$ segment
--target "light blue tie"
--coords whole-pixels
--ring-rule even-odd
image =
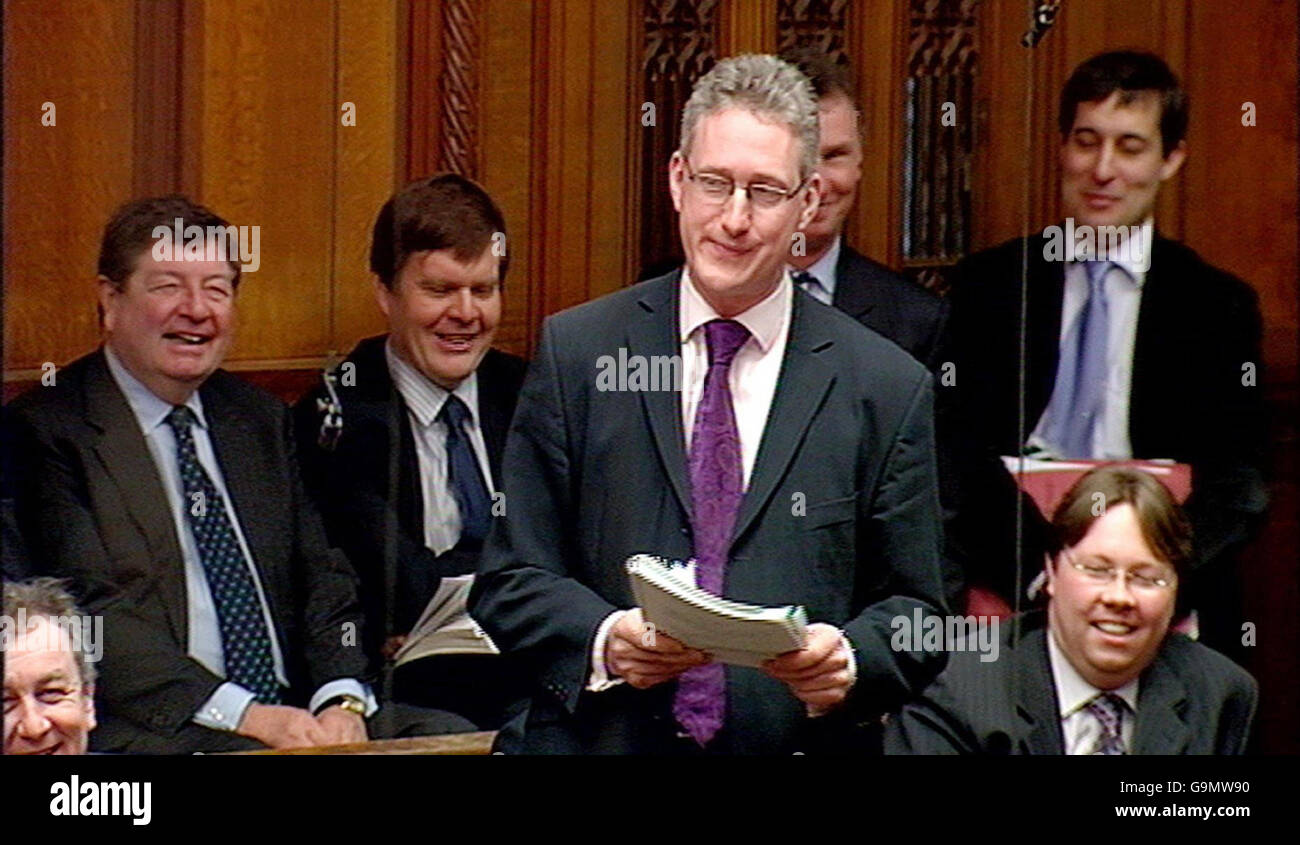
[[[1103,413],[1109,329],[1108,305],[1105,290],[1105,278],[1113,263],[1106,261],[1088,261],[1084,263],[1089,281],[1089,295],[1063,346],[1052,403],[1052,423],[1048,438],[1060,452],[1059,458],[1084,459],[1093,457],[1092,450],[1093,431]]]

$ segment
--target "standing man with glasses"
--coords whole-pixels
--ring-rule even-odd
[[[890,722],[885,736],[887,753],[946,754],[1240,754],[1246,749],[1258,691],[1252,676],[1220,654],[1169,630],[1179,585],[1191,558],[1191,527],[1165,487],[1151,475],[1135,469],[1104,467],[1088,473],[1065,495],[1052,520],[1046,564],[1048,603],[1046,611],[1003,623],[1003,646],[1013,647],[986,663],[974,652],[957,652],[934,684]],[[1016,644],[1011,638],[1017,627],[1024,637]]]
[[[669,162],[670,184],[686,258],[685,268],[548,318],[518,405],[502,469],[507,514],[493,523],[471,599],[473,614],[501,648],[525,665],[533,689],[527,724],[498,741],[505,751],[564,753],[773,753],[848,749],[867,738],[881,711],[900,705],[941,668],[943,656],[891,650],[891,618],[943,609],[929,373],[902,350],[792,286],[786,267],[790,241],[817,213],[817,106],[807,81],[795,68],[769,55],[726,59],[697,82],[684,112],[681,145]],[[638,552],[694,562],[696,583],[727,598],[767,605],[802,604],[811,621],[806,646],[755,669],[722,666],[695,649],[648,629],[631,595],[623,563]],[[602,380],[602,361],[666,361],[680,383],[639,390],[637,379]]]

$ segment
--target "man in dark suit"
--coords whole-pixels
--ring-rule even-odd
[[[1202,261],[1191,249],[1155,234],[1154,209],[1160,185],[1175,175],[1185,158],[1186,100],[1176,78],[1159,58],[1145,53],[1118,52],[1099,55],[1077,68],[1063,90],[1060,115],[1062,188],[1066,224],[971,256],[958,266],[951,293],[962,477],[958,537],[973,560],[973,574],[1010,598],[1024,587],[1014,583],[1015,486],[997,456],[1025,454],[1068,459],[1170,458],[1192,465],[1194,490],[1187,504],[1198,547],[1183,598],[1199,611],[1202,636],[1214,647],[1229,651],[1240,645],[1241,617],[1233,553],[1258,527],[1267,501],[1263,480],[1263,406],[1259,387],[1261,319],[1254,291],[1242,281]],[[1043,547],[1043,521],[1033,505],[1025,502],[1023,572],[1035,572]],[[1020,320],[1025,312],[1024,418],[1019,422]]]
[[[820,203],[815,217],[793,244],[789,262],[794,269],[793,280],[820,302],[831,304],[897,344],[934,372],[941,366],[948,305],[941,297],[863,255],[844,243],[843,228],[857,196],[863,157],[861,115],[849,69],[828,59],[824,53],[801,48],[782,56],[807,75],[818,99],[820,132],[819,173],[821,180]]]
[[[518,655],[533,685],[526,727],[506,732],[499,744],[506,751],[565,753],[768,753],[850,748],[859,727],[915,692],[941,667],[942,655],[893,651],[888,640],[891,617],[943,608],[931,415],[932,381],[925,369],[892,343],[793,287],[785,268],[791,236],[817,212],[817,111],[810,87],[795,68],[770,56],[743,56],[721,62],[698,82],[684,112],[682,146],[669,162],[670,183],[687,261],[684,269],[548,318],[516,412],[502,470],[508,511],[492,528],[471,598],[473,612],[503,651]],[[806,646],[753,668],[724,667],[694,648],[647,628],[631,594],[623,563],[637,552],[694,561],[698,586],[736,600],[769,605],[802,604],[811,620]],[[660,368],[661,378],[642,380],[646,367]]]
[[[1258,690],[1253,678],[1227,658],[1168,629],[1174,612],[1175,594],[1192,552],[1189,522],[1160,482],[1140,470],[1106,467],[1092,471],[1076,484],[1057,509],[1050,529],[1047,610],[1004,623],[1003,652],[987,662],[974,651],[955,650],[945,670],[921,697],[892,719],[886,731],[886,752],[908,754],[1240,754],[1246,749]]]
[[[504,243],[504,216],[481,186],[450,173],[409,184],[382,206],[373,230],[370,260],[377,300],[390,325],[389,334],[363,340],[323,384],[303,398],[294,410],[308,491],[318,501],[331,540],[346,552],[361,576],[368,656],[377,664],[396,654],[444,578],[471,575],[476,570],[484,527],[474,517],[491,516],[492,492],[501,476],[501,456],[526,364],[521,358],[490,348],[502,314],[502,287],[509,259],[499,245]],[[508,661],[491,654],[437,654],[400,665],[393,671],[394,699],[416,705],[454,711],[483,729],[498,729],[522,694],[517,672]],[[444,417],[444,406],[456,402],[468,412],[454,432]],[[473,458],[470,478],[456,478],[458,448]],[[478,502],[489,507],[489,514],[474,514]]]
[[[99,750],[172,754],[249,747],[289,747],[364,740],[374,698],[359,680],[364,669],[354,575],[342,556],[327,547],[318,516],[302,490],[287,408],[273,397],[218,369],[231,341],[241,265],[215,249],[228,223],[182,196],[129,202],[116,213],[105,229],[98,278],[104,345],[56,373],[56,385],[36,387],[6,410],[17,468],[16,495],[19,520],[38,573],[70,578],[85,611],[104,616],[104,653],[97,690],[100,725],[91,742]],[[158,236],[179,220],[186,244]]]

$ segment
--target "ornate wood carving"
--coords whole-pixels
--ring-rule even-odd
[[[443,0],[443,77],[442,82],[440,168],[476,178],[478,157],[477,128],[478,124],[479,0]]]
[[[848,0],[777,0],[778,52],[798,47],[810,47],[829,56],[838,63],[845,64],[849,62],[847,47],[847,20],[849,5]]]

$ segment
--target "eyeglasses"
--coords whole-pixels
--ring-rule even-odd
[[[687,178],[699,189],[702,199],[710,205],[721,205],[734,195],[738,188],[742,189],[753,207],[760,210],[772,210],[799,193],[807,183],[807,179],[802,180],[795,188],[788,190],[773,185],[757,184],[738,186],[734,180],[717,174],[693,172],[688,162],[683,158]]]
[[[1113,565],[1095,558],[1085,558],[1077,559],[1067,550],[1065,556],[1070,565],[1090,582],[1100,585],[1111,584],[1123,571],[1129,585],[1136,591],[1145,592],[1156,592],[1172,588],[1176,581],[1176,576],[1166,570],[1123,570]]]

